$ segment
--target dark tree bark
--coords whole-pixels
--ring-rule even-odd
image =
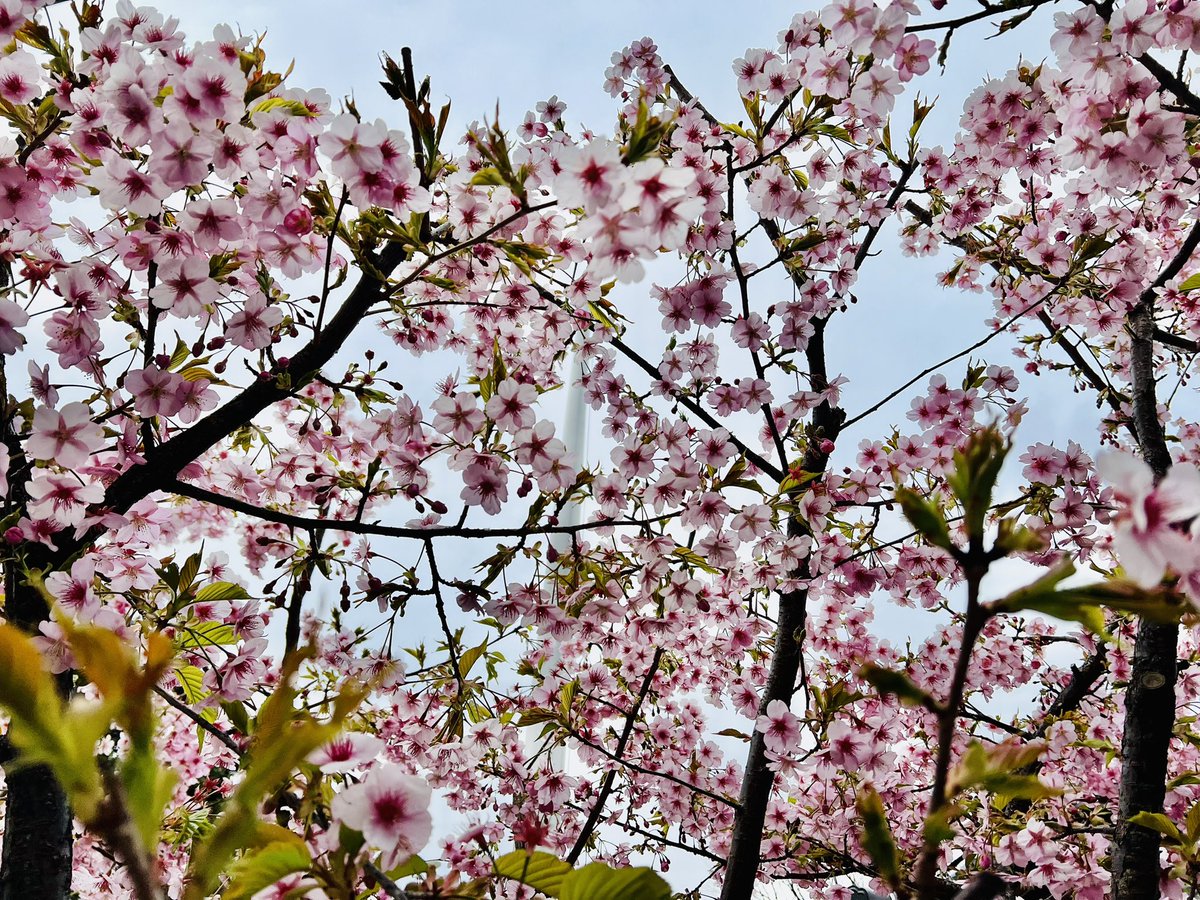
[[[7,796],[5,809],[3,850],[0,856],[0,900],[66,900],[70,896],[73,854],[73,818],[66,797],[47,766],[21,767],[18,756],[9,746],[10,757],[4,761]],[[27,630],[35,630],[37,623],[45,619],[48,611],[40,595],[18,579],[15,562],[5,565],[5,614],[9,622]],[[36,563],[49,555],[45,546],[28,548]],[[60,690],[69,690],[69,676],[60,678]]]
[[[1126,696],[1126,719],[1122,742],[1123,763],[1119,799],[1119,814],[1112,854],[1113,900],[1149,900],[1160,897],[1160,833],[1130,823],[1129,819],[1139,812],[1161,812],[1163,808],[1169,746],[1175,715],[1175,693],[1178,626],[1142,620],[1136,639],[1131,677]]]
[[[739,807],[735,816],[731,845],[726,864],[721,900],[748,900],[752,895],[761,860],[761,843],[766,811],[776,774],[768,767],[764,735],[756,729],[751,738]],[[802,588],[781,594],[773,655],[767,684],[760,703],[759,714],[765,716],[767,707],[774,699],[790,704],[796,690],[806,625],[808,589]],[[814,411],[809,443],[802,465],[803,471],[820,476],[828,464],[828,454],[821,449],[822,440],[836,441],[845,418],[844,410],[823,402]],[[822,391],[827,385],[824,335],[826,320],[814,320],[815,331],[810,340],[806,352],[813,389]],[[794,516],[789,522],[789,535],[803,535],[807,525]],[[806,564],[796,576],[804,579],[809,575]]]
[[[1121,749],[1122,769],[1112,857],[1112,895],[1115,900],[1151,900],[1160,896],[1160,834],[1129,822],[1139,812],[1162,813],[1169,748],[1175,717],[1175,685],[1177,678],[1178,625],[1141,621],[1137,634],[1131,675],[1125,701],[1126,713]],[[1142,457],[1160,480],[1172,463],[1159,417],[1154,368],[1156,291],[1180,272],[1200,244],[1200,224],[1194,225],[1173,259],[1139,298],[1129,317],[1133,417]]]
[[[723,884],[721,900],[746,900],[752,895],[761,860],[760,848],[768,803],[776,774],[768,767],[763,733],[756,729],[752,736]],[[768,704],[777,699],[789,704],[794,692],[802,649],[802,633],[806,619],[807,589],[783,594],[780,599],[776,644],[772,658],[769,679],[760,704],[759,715],[765,715]]]
[[[66,900],[70,896],[72,868],[72,816],[63,792],[47,766],[36,766],[5,773],[7,792],[5,823],[14,822],[14,827],[5,829],[2,858],[0,862],[0,900]]]

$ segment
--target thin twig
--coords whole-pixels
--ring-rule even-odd
[[[598,795],[578,836],[574,845],[565,859],[572,865],[576,863],[598,825],[605,806],[615,783],[616,769],[611,768],[605,773]],[[663,655],[663,648],[656,648],[653,658],[642,681],[638,695],[625,716],[624,724],[613,755],[618,759],[622,758],[634,728],[640,710],[649,692]]]
[[[204,731],[211,735],[240,757],[243,751],[235,739],[176,698],[168,691],[156,685],[153,690],[173,708],[190,719]]]

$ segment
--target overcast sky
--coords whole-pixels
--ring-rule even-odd
[[[600,133],[611,132],[617,105],[602,89],[603,73],[615,51],[646,35],[655,39],[664,58],[711,111],[731,122],[740,118],[732,61],[751,47],[774,47],[794,14],[820,4],[758,0],[736,4],[696,0],[489,3],[476,0],[344,0],[340,4],[307,0],[160,0],[157,8],[178,18],[191,39],[206,37],[217,23],[228,23],[248,34],[264,33],[270,66],[280,72],[294,59],[290,85],[325,88],[336,100],[351,94],[363,115],[402,124],[403,110],[380,89],[380,52],[399,57],[401,47],[412,46],[418,74],[430,75],[434,101],[452,99],[453,109],[446,150],[469,122],[493,115],[498,103],[503,124],[513,129],[538,101],[555,94],[566,102],[569,128],[584,124]],[[881,256],[865,265],[854,291],[862,301],[831,324],[828,338],[829,368],[852,379],[842,395],[851,414],[868,406],[932,362],[956,352],[983,336],[992,305],[984,296],[939,288],[935,278],[948,259],[903,259],[887,239]],[[1040,15],[1013,33],[995,38],[982,26],[957,33],[945,72],[935,69],[920,82],[920,91],[938,102],[922,133],[925,144],[950,144],[965,97],[986,77],[1003,75],[1024,53],[1037,63],[1048,55],[1049,15]],[[1018,443],[1077,441],[1094,448],[1097,413],[1091,401],[1073,393],[1063,374],[1026,377],[1008,351],[1012,340],[1001,336],[984,350],[988,360],[1014,366],[1032,407],[1018,434]],[[851,463],[859,439],[882,436],[890,424],[913,430],[905,416],[910,400],[924,388],[924,380],[844,437],[834,463]],[[649,291],[648,283],[620,288],[620,303],[633,312]],[[965,359],[945,369],[950,381],[962,379]],[[791,296],[786,280],[756,287]],[[545,397],[545,415],[561,409],[561,395]],[[1007,488],[1015,490],[1021,467],[1006,468]],[[903,118],[912,106],[907,94],[896,111]],[[599,445],[599,421],[592,421],[593,449]],[[673,281],[679,273],[664,262],[661,271]],[[409,364],[431,371],[429,358]],[[648,350],[654,335],[641,335]]]
[[[351,94],[364,115],[399,123],[403,112],[379,88],[381,51],[398,57],[402,46],[412,46],[418,73],[431,76],[433,97],[452,100],[450,140],[472,121],[493,115],[498,103],[503,124],[513,128],[537,102],[555,94],[567,103],[569,126],[585,125],[601,133],[611,132],[617,104],[601,89],[611,53],[646,35],[655,39],[665,60],[714,113],[734,122],[740,109],[730,64],[750,47],[773,47],[794,14],[820,4],[758,0],[737,4],[699,0],[489,3],[470,0],[413,3],[408,0],[344,0],[340,3],[272,0],[162,0],[157,7],[178,18],[191,37],[207,36],[216,23],[227,22],[247,33],[266,33],[267,56],[278,71],[294,60],[293,85],[325,88],[336,100]],[[856,292],[865,302],[830,330],[830,366],[852,377],[847,397],[851,411],[872,402],[935,359],[975,341],[989,312],[986,299],[939,288],[934,279],[944,261],[909,261],[885,250],[885,256],[864,267]],[[920,90],[939,101],[923,132],[927,144],[950,143],[965,96],[988,75],[1002,75],[1024,51],[1038,61],[1047,53],[1048,17],[1042,16],[1012,34],[986,40],[987,29],[963,30],[955,38],[947,71],[926,76]],[[1044,420],[1036,409],[1022,434],[1032,442],[1063,434],[1064,420],[1089,443],[1095,417],[1090,409],[1073,404]],[[906,400],[885,417],[901,425]],[[912,108],[906,96],[900,110]],[[866,423],[877,431],[882,421]]]
[[[611,132],[617,105],[601,88],[611,53],[646,35],[656,39],[661,55],[711,111],[731,122],[740,110],[730,63],[750,47],[773,47],[794,13],[814,7],[814,3],[750,0],[734,3],[705,0],[627,0],[494,3],[463,0],[343,0],[339,3],[309,0],[160,0],[156,7],[178,18],[192,39],[206,37],[216,23],[230,23],[245,33],[265,33],[270,67],[281,72],[294,58],[293,86],[325,88],[336,100],[351,94],[363,115],[403,123],[403,111],[379,88],[381,51],[399,57],[401,46],[412,46],[418,74],[431,75],[434,102],[452,99],[451,142],[469,122],[493,116],[498,102],[502,123],[513,129],[536,103],[554,94],[567,103],[567,123],[574,131],[581,123],[600,133]],[[947,260],[905,260],[885,243],[883,256],[866,266],[855,290],[863,302],[832,324],[829,337],[830,368],[853,379],[845,393],[847,409],[857,412],[930,363],[970,344],[985,333],[982,323],[991,313],[987,298],[939,288],[934,277]],[[984,28],[957,35],[947,70],[925,78],[923,92],[939,99],[923,135],[928,144],[950,143],[964,98],[988,75],[1003,75],[1024,51],[1037,63],[1047,54],[1048,16],[1041,16],[1010,35],[987,41]],[[1097,413],[1090,402],[1072,394],[1065,377],[1021,378],[1033,410],[1017,436],[1020,443],[1075,439],[1093,448]],[[880,435],[889,423],[912,429],[903,414],[923,381],[853,435],[838,462],[851,462],[859,438]],[[1004,348],[1012,344],[1001,338],[986,353],[991,360],[1019,367]],[[631,304],[648,291],[649,284],[622,289],[622,300]],[[962,377],[965,360],[946,370],[951,382]],[[1010,486],[1019,476],[1019,466],[1008,467]],[[937,625],[923,619],[917,631]]]

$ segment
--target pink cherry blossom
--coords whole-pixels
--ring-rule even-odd
[[[763,739],[770,751],[777,753],[785,753],[799,748],[800,724],[798,719],[790,710],[783,700],[772,700],[767,706],[766,715],[760,715],[756,721],[756,730],[763,734]]]
[[[90,408],[84,403],[68,403],[58,410],[40,406],[35,412],[32,433],[26,443],[27,452],[36,459],[49,460],[67,468],[75,468],[83,464],[91,453],[104,445],[103,429],[92,421]]]
[[[270,344],[272,331],[283,319],[283,312],[277,306],[269,305],[266,297],[259,292],[250,296],[241,307],[230,319],[226,327],[226,337],[234,344],[250,349],[260,349]]]
[[[156,365],[129,372],[125,379],[125,387],[134,397],[135,406],[140,414],[147,416],[172,416],[179,412],[182,407],[180,392],[183,386],[183,378],[178,374],[160,369]]]
[[[429,840],[432,830],[432,818],[428,809],[431,798],[431,787],[422,779],[406,774],[398,766],[382,765],[376,767],[359,783],[343,790],[333,800],[331,810],[336,819],[362,833],[368,844],[383,852],[382,866],[386,871],[394,868],[421,850]]]
[[[1120,504],[1114,520],[1113,544],[1123,567],[1133,581],[1146,588],[1156,586],[1169,568],[1177,574],[1185,574],[1200,567],[1200,553],[1184,533],[1173,526],[1200,516],[1200,471],[1189,465],[1173,466],[1156,485],[1150,467],[1127,453],[1109,453],[1100,457],[1097,466],[1101,477],[1111,484]]]
[[[328,773],[338,773],[347,772],[370,763],[384,748],[384,742],[373,735],[359,732],[347,732],[335,738],[323,747],[309,756],[307,761]]]
[[[30,503],[28,507],[30,516],[36,520],[54,521],[60,528],[82,523],[88,505],[99,503],[104,497],[104,489],[98,484],[81,482],[75,474],[58,474],[44,471],[38,473],[29,484]]]

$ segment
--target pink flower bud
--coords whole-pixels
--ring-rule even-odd
[[[827,456],[832,453],[835,448],[834,442],[828,439],[822,439],[819,444],[820,451]]]
[[[313,218],[311,213],[306,207],[299,207],[288,212],[284,219],[284,227],[291,233],[299,236],[309,234],[313,229]]]
[[[21,543],[24,539],[23,531],[18,526],[10,526],[5,532],[5,539],[9,544],[14,545]]]

